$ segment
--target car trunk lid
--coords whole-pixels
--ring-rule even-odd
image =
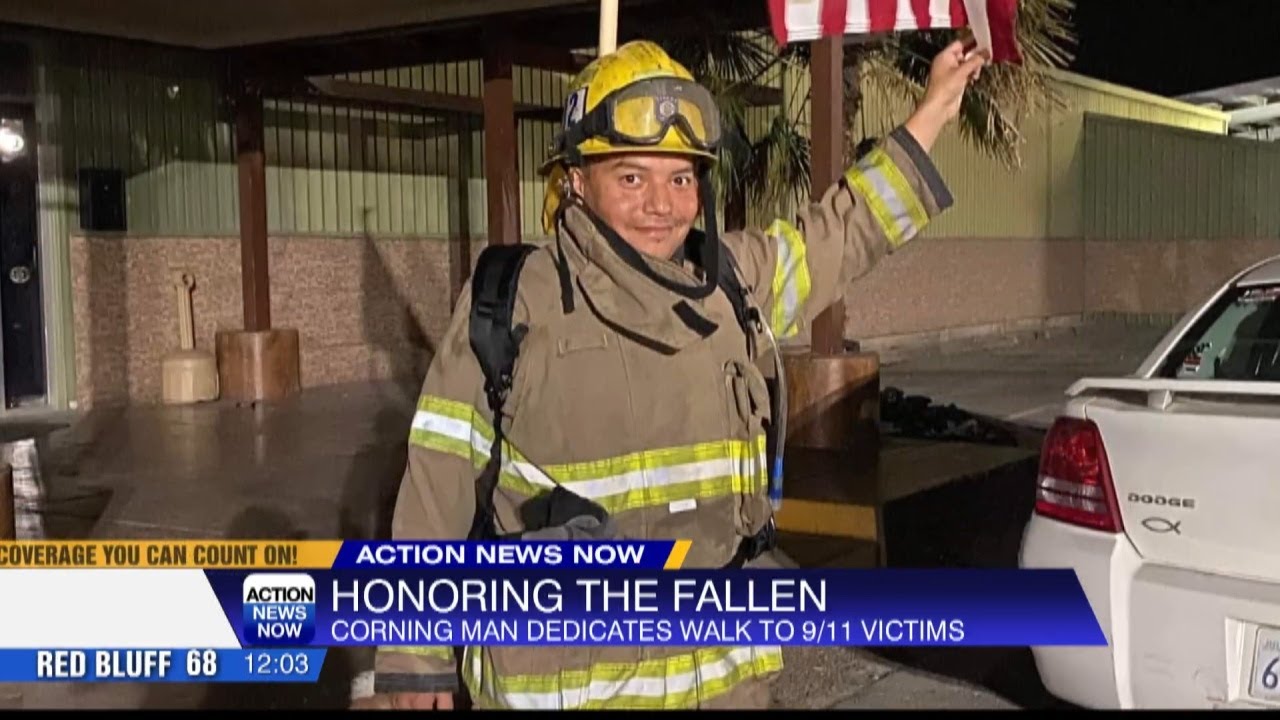
[[[1170,565],[1280,582],[1280,383],[1146,379],[1089,379],[1078,382],[1068,394],[1091,397],[1085,408],[1085,416],[1097,427],[1106,455],[1123,530],[1142,557]]]

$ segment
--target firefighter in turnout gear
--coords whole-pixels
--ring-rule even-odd
[[[409,458],[394,512],[395,539],[691,539],[684,568],[743,567],[771,546],[773,471],[768,460],[779,422],[775,340],[794,337],[840,296],[841,289],[912,238],[953,200],[927,153],[984,61],[966,58],[959,42],[935,58],[926,94],[912,114],[794,219],[777,219],[764,228],[718,234],[708,171],[716,159],[721,128],[712,96],[656,45],[640,40],[595,60],[572,85],[557,146],[546,166],[549,242],[499,249],[480,259],[426,376],[409,437]],[[769,682],[783,666],[779,647],[467,647],[457,660],[452,647],[379,647],[372,681],[353,706],[415,709],[452,708],[459,673],[476,708],[551,709],[650,709],[766,707]]]

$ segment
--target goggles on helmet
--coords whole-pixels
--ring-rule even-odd
[[[623,146],[648,146],[660,144],[671,128],[675,127],[691,148],[713,153],[721,139],[719,113],[712,96],[707,90],[695,82],[674,78],[658,78],[634,83],[615,92],[605,98],[579,121],[566,129],[561,140],[563,149],[572,152],[581,142],[594,137],[607,139],[613,144]]]

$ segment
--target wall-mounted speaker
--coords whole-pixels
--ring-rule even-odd
[[[126,231],[125,185],[123,171],[116,169],[94,168],[80,168],[79,173],[79,191],[80,221],[81,229],[87,231]]]

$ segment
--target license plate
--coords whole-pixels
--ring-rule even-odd
[[[1263,627],[1258,629],[1256,639],[1252,673],[1248,691],[1250,696],[1255,699],[1280,704],[1280,628]]]

